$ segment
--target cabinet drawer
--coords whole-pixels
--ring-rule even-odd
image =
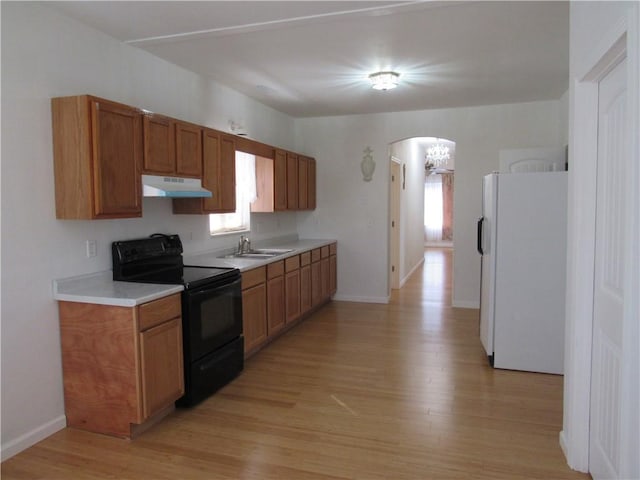
[[[181,316],[181,296],[179,293],[143,304],[138,307],[139,317],[139,331],[143,331],[171,319]]]
[[[316,262],[320,260],[321,253],[319,248],[318,248],[311,251],[311,260],[312,262]]]
[[[267,279],[271,279],[278,276],[282,276],[284,273],[284,261],[279,261],[267,265]]]
[[[311,261],[311,252],[305,252],[300,255],[300,265],[303,266],[309,265]]]
[[[260,267],[242,273],[242,289],[244,290],[259,284],[265,282],[266,278],[266,267]]]
[[[333,243],[329,245],[329,251],[330,255],[336,255],[337,253],[337,244],[335,243]]]
[[[299,269],[300,265],[300,257],[296,255],[296,256],[285,259],[285,271],[288,272]]]
[[[323,246],[325,247],[321,247],[321,258],[327,258],[329,255],[329,246]]]

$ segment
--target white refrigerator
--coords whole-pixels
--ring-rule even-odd
[[[537,173],[494,173],[484,177],[483,192],[483,215],[478,222],[477,248],[481,256],[481,287],[480,338],[491,364],[497,368],[557,374],[563,374],[566,267],[567,172],[541,172]]]

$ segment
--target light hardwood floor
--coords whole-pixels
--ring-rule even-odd
[[[180,410],[132,442],[71,429],[59,432],[2,464],[2,478],[90,479],[101,478],[160,479],[478,479],[586,479],[591,478],[568,469],[558,443],[562,411],[562,376],[495,370],[488,366],[478,336],[478,310],[451,308],[451,250],[428,249],[424,267],[415,273],[402,290],[394,291],[389,305],[333,302],[249,360],[240,378],[191,410]]]

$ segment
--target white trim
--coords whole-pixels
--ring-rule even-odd
[[[560,434],[560,444],[570,467],[585,472],[589,469],[589,430],[594,267],[597,143],[598,81],[624,56],[625,48],[628,60],[629,132],[631,143],[628,204],[636,212],[630,212],[625,235],[628,259],[632,262],[625,280],[625,291],[634,292],[640,290],[638,250],[640,222],[638,209],[640,182],[637,132],[640,128],[638,97],[639,60],[640,48],[638,36],[640,10],[635,3],[620,20],[603,35],[596,48],[591,49],[582,71],[575,75],[570,93],[569,202],[566,313],[565,373],[563,430]],[[625,346],[631,346],[631,357],[623,360],[628,364],[621,377],[622,388],[629,388],[628,395],[622,395],[623,401],[637,402],[630,407],[622,405],[621,440],[622,445],[620,471],[623,478],[635,477],[639,469],[637,452],[639,431],[637,406],[638,396],[638,381],[637,374],[639,337],[637,319],[640,315],[639,299],[632,292],[625,301],[623,328],[631,327],[625,333]]]
[[[338,301],[351,302],[366,303],[385,304],[389,304],[390,296],[382,297],[376,297],[358,296],[337,294],[333,296],[333,300]]]
[[[409,272],[400,282],[400,287],[398,288],[402,288],[406,282],[411,276],[415,271],[423,265],[425,261],[424,256],[420,259],[420,260]]]
[[[66,427],[66,415],[62,415],[22,435],[17,438],[2,444],[0,456],[3,462],[8,459],[33,445]]]
[[[573,103],[570,116],[575,128],[575,134],[570,137],[570,145],[568,202],[566,319],[565,334],[564,419],[563,425],[566,441],[566,458],[570,467],[583,472],[588,471],[589,437],[589,407],[591,368],[591,347],[592,341],[591,328],[593,312],[593,274],[595,239],[595,206],[597,143],[597,84],[587,84],[576,81],[573,86]],[[579,157],[579,163],[572,160]]]
[[[565,457],[567,457],[567,442],[564,430],[559,433],[559,443],[562,451]]]
[[[479,309],[480,305],[479,301],[471,301],[457,300],[453,300],[451,305],[455,308],[460,308]]]
[[[620,464],[619,474],[623,478],[640,478],[640,415],[638,407],[640,400],[640,377],[638,370],[640,363],[640,299],[637,293],[640,292],[640,141],[638,137],[640,125],[640,9],[636,3],[635,11],[631,11],[628,19],[627,40],[627,92],[629,123],[629,161],[627,165],[627,195],[626,203],[631,210],[628,214],[625,234],[626,242],[626,257],[629,261],[624,281],[626,291],[631,293],[625,295],[625,304],[623,314],[623,336],[622,345],[623,359],[621,367],[621,387]]]

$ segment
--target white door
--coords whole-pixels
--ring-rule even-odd
[[[596,206],[596,231],[594,285],[594,302],[591,397],[589,469],[594,479],[619,478],[620,466],[620,444],[622,332],[625,295],[632,294],[623,289],[625,269],[629,259],[625,258],[624,232],[626,215],[625,166],[628,145],[625,133],[627,122],[627,103],[626,58],[599,82],[597,183]]]

